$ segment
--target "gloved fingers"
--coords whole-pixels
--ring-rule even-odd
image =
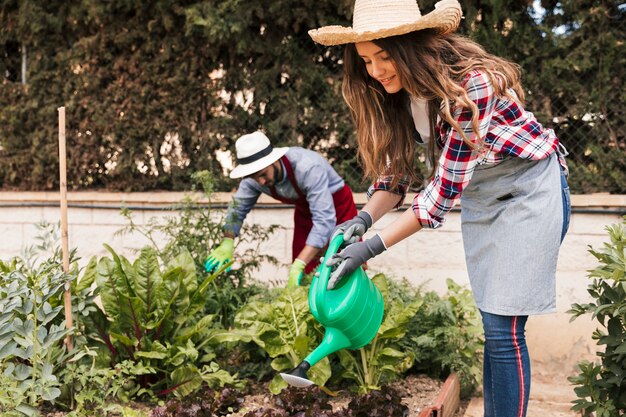
[[[333,267],[340,264],[344,259],[340,254],[334,254],[331,258],[326,261],[326,266],[331,267]]]
[[[337,226],[331,236],[330,241],[331,241],[336,237],[339,235],[344,234],[344,227],[340,226]],[[344,238],[345,240],[345,237]]]
[[[230,259],[220,260],[217,259],[213,257],[209,257],[205,263],[205,271],[208,272],[214,272],[220,269],[222,266],[230,261]],[[225,272],[229,272],[231,268],[230,269],[230,266],[226,268]]]
[[[359,241],[360,236],[358,235],[354,235],[352,236],[348,239],[346,239],[346,235],[344,233],[344,247],[346,247],[355,243]]]
[[[362,236],[364,233],[364,227],[360,224],[353,224],[345,229],[344,234],[343,232],[344,237],[344,241],[347,242],[353,243],[358,240],[358,238]]]
[[[348,263],[345,259],[339,266],[333,271],[329,279],[327,286],[327,290],[332,290],[348,272]]]
[[[204,267],[206,272],[210,272],[217,268],[215,268],[216,261],[214,258],[210,257],[205,261]]]

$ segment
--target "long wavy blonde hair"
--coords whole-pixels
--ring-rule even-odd
[[[520,72],[518,66],[506,60],[487,53],[480,45],[462,36],[453,34],[441,35],[430,29],[373,41],[377,46],[386,51],[392,61],[403,88],[399,93],[388,94],[378,81],[369,76],[354,44],[347,45],[344,52],[344,74],[342,92],[356,125],[359,157],[363,165],[366,178],[373,180],[385,175],[393,175],[392,187],[403,177],[419,181],[414,165],[415,147],[413,136],[414,126],[409,107],[410,96],[426,99],[428,103],[431,137],[427,153],[432,169],[428,176],[433,176],[436,169],[439,151],[435,143],[435,126],[438,116],[461,134],[465,142],[473,148],[481,145],[483,138],[479,137],[478,108],[469,98],[467,92],[460,84],[471,70],[480,70],[487,75],[497,95],[524,102],[524,95],[520,82]],[[452,106],[460,106],[472,111],[472,135],[468,138],[452,115]]]

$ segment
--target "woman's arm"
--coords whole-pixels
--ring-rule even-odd
[[[392,223],[381,231],[379,234],[387,249],[404,239],[422,229],[421,225],[411,208],[409,208],[397,219]]]
[[[371,216],[374,223],[382,217],[399,203],[402,198],[399,194],[383,190],[377,190],[361,210],[366,211]]]

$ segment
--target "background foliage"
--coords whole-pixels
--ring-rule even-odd
[[[350,25],[352,1],[310,0],[255,1],[229,0],[160,0],[64,1],[0,0],[0,157],[0,189],[31,190],[57,189],[57,107],[66,105],[68,144],[68,186],[72,189],[103,189],[128,191],[183,190],[189,173],[206,169],[220,177],[224,171],[219,156],[231,149],[236,136],[262,127],[277,145],[298,145],[322,151],[356,191],[363,191],[362,172],[355,159],[353,127],[340,93],[342,48],[316,46],[306,33],[309,29],[329,24]],[[601,191],[626,194],[626,109],[624,34],[626,8],[617,0],[461,0],[465,16],[459,31],[482,43],[486,49],[521,64],[528,106],[544,124],[553,128],[571,153],[571,188],[576,193]],[[433,8],[434,0],[419,2],[425,13]],[[228,190],[236,185],[225,178],[218,190]]]
[[[596,249],[590,247],[589,251],[598,261],[598,267],[589,271],[588,277],[594,281],[586,287],[593,301],[585,304],[573,304],[569,312],[572,316],[571,321],[588,313],[601,326],[592,333],[592,339],[596,340],[597,348],[596,354],[601,361],[592,363],[586,360],[578,363],[580,373],[567,379],[575,386],[574,390],[578,398],[574,400],[572,410],[580,412],[582,416],[594,416],[598,417],[623,416],[626,412],[626,257],[625,253],[626,243],[626,217],[622,223],[605,227],[611,242],[605,242],[602,248]]]

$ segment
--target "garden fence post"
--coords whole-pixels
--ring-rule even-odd
[[[66,144],[65,121],[65,107],[63,106],[58,108],[59,151],[60,183],[60,202],[62,253],[63,263],[63,270],[67,275],[69,271],[68,230],[67,209],[67,185],[66,162]],[[71,299],[70,284],[69,280],[65,282],[64,293],[64,307],[66,322],[66,328],[71,329],[73,325]],[[72,337],[68,334],[65,339],[65,343],[69,350],[73,349]]]

